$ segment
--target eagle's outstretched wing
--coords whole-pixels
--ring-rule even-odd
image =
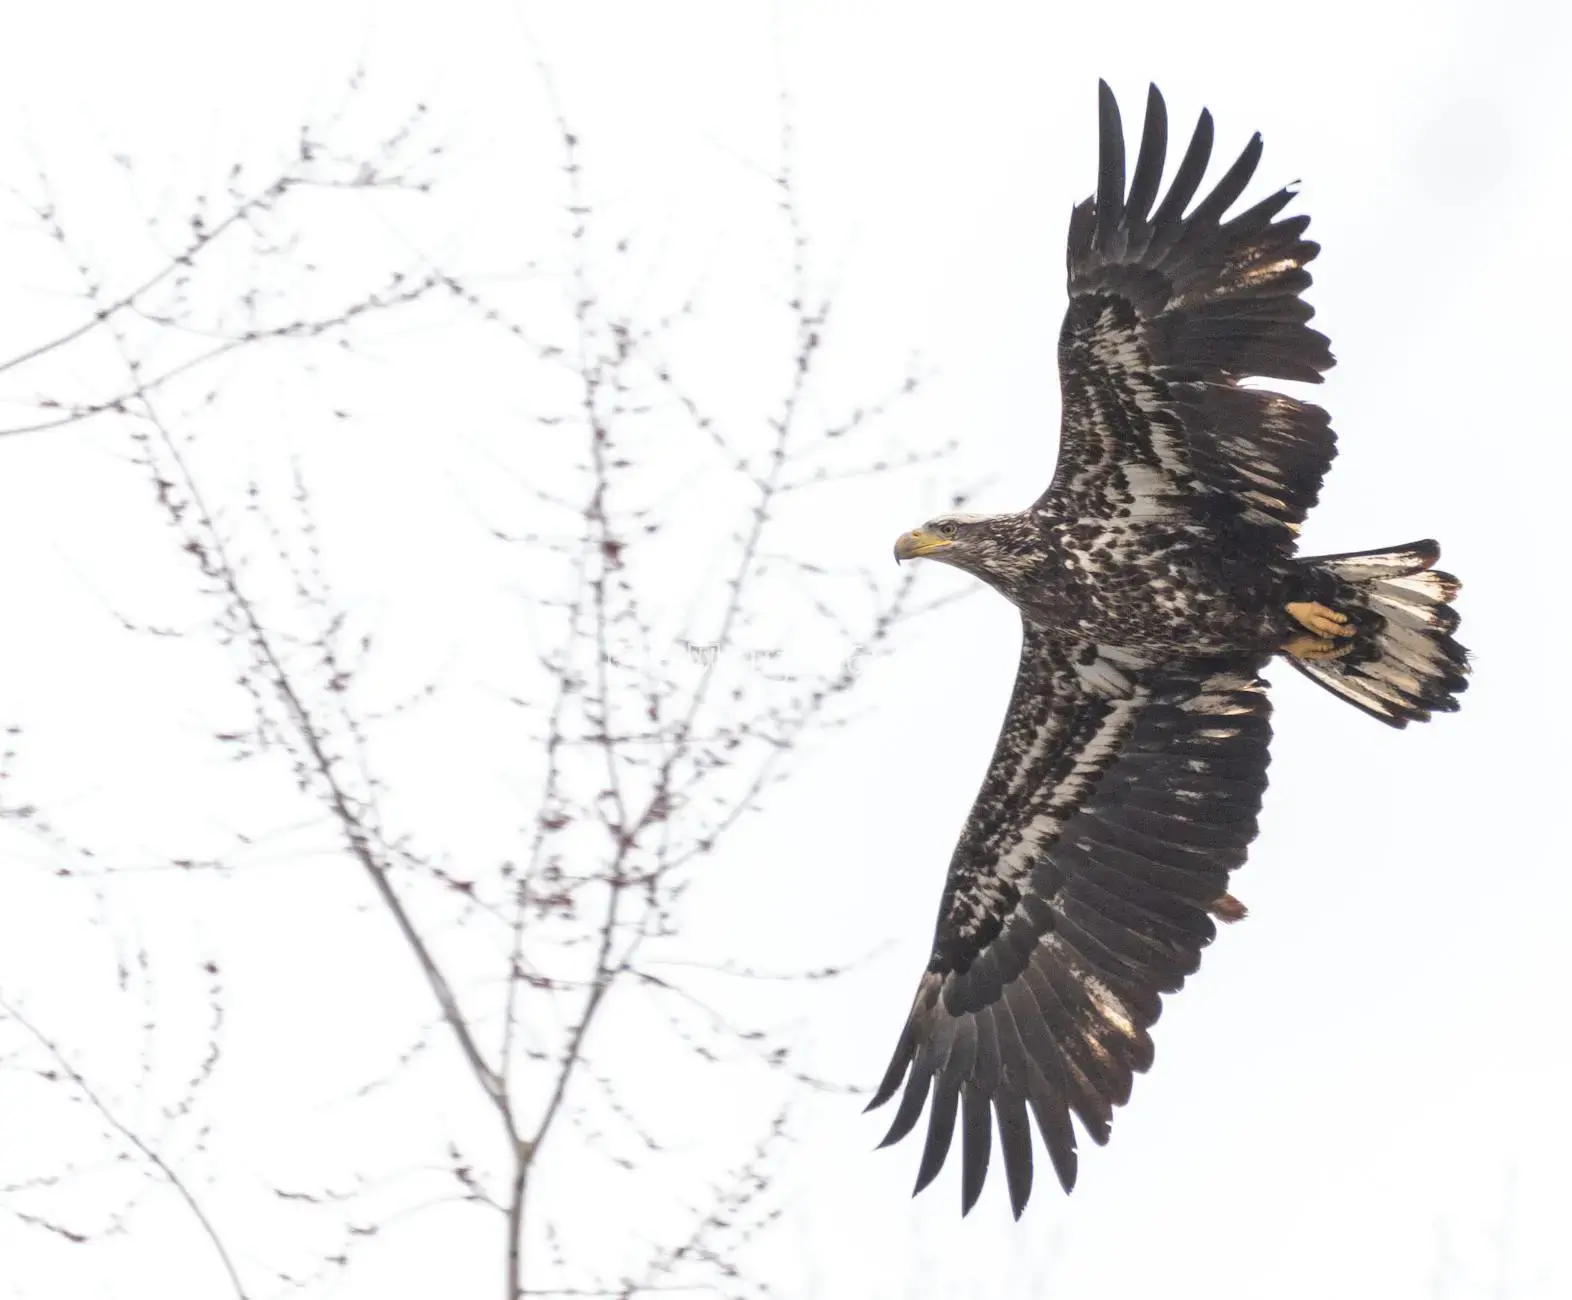
[[[889,1101],[905,1076],[907,1085],[884,1144],[904,1138],[933,1098],[916,1190],[930,1182],[944,1163],[959,1112],[962,1136],[963,1208],[969,1210],[984,1184],[995,1116],[1013,1211],[1019,1216],[1032,1184],[1031,1110],[1062,1185],[1069,1191],[1077,1170],[1071,1111],[1098,1143],[1106,1141],[1112,1108],[1128,1100],[1133,1075],[1153,1060],[1148,1030],[1160,1012],[1159,994],[1178,990],[1215,932],[1211,910],[1226,914],[1228,872],[1243,863],[1266,782],[1269,706],[1257,661],[1222,661],[1144,669],[1123,655],[1093,646],[1069,646],[1027,623],[1017,682],[993,760],[952,859],[931,956],[896,1051],[869,1109]]]
[[[1138,520],[1171,513],[1180,502],[1187,517],[1206,516],[1242,547],[1289,553],[1335,451],[1335,439],[1323,409],[1236,382],[1248,376],[1314,381],[1334,363],[1324,336],[1306,326],[1314,310],[1298,296],[1312,281],[1304,267],[1320,250],[1304,237],[1308,216],[1274,219],[1294,195],[1285,187],[1226,222],[1221,219],[1249,182],[1262,152],[1258,133],[1212,191],[1185,215],[1206,171],[1213,139],[1212,118],[1205,110],[1162,202],[1153,211],[1164,169],[1167,129],[1165,103],[1154,85],[1149,93],[1144,131],[1128,192],[1120,111],[1107,83],[1100,83],[1100,163],[1096,194],[1072,211],[1067,251],[1069,304],[1058,343],[1063,417],[1055,479],[1037,505],[1063,520]]]

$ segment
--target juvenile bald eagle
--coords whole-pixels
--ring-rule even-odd
[[[930,1106],[916,1191],[937,1176],[960,1122],[963,1213],[984,1186],[995,1122],[1013,1212],[1019,1217],[1033,1185],[1030,1111],[1062,1187],[1071,1189],[1078,1169],[1072,1112],[1097,1144],[1107,1142],[1112,1111],[1154,1059],[1149,1029],[1224,921],[1245,914],[1227,887],[1254,836],[1267,774],[1270,706],[1260,671],[1274,654],[1368,714],[1397,728],[1456,706],[1468,666],[1454,633],[1457,580],[1432,568],[1440,553],[1432,540],[1363,553],[1296,558],[1296,537],[1335,451],[1325,411],[1242,381],[1252,376],[1316,382],[1333,361],[1325,336],[1309,328],[1307,216],[1277,217],[1293,196],[1284,188],[1225,221],[1262,155],[1258,134],[1207,196],[1192,207],[1212,150],[1213,120],[1204,112],[1160,204],[1167,131],[1164,101],[1154,86],[1128,191],[1121,117],[1108,85],[1100,84],[1100,166],[1095,195],[1072,210],[1068,241],[1068,305],[1058,347],[1063,422],[1057,471],[1045,494],[1018,514],[940,516],[900,537],[896,558],[930,557],[973,573],[1017,605],[1024,623],[1019,673],[996,750],[949,867],[931,957],[872,1109],[904,1090],[883,1146],[905,1137]]]

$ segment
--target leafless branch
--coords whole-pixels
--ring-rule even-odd
[[[296,195],[314,191],[441,193],[408,160],[416,127],[406,124],[357,157],[309,130],[274,179],[244,194],[232,183],[220,217],[202,199],[177,250],[128,288],[112,289],[71,237],[68,215],[48,199],[34,206],[40,227],[81,278],[84,320],[0,364],[14,378],[94,346],[88,392],[35,397],[40,416],[4,431],[35,434],[105,416],[122,433],[203,615],[179,627],[136,608],[138,593],[113,593],[114,626],[157,647],[206,643],[233,687],[234,706],[204,729],[225,761],[288,775],[303,811],[278,832],[234,833],[232,847],[83,860],[60,873],[73,889],[232,877],[306,844],[320,867],[351,863],[433,998],[352,1091],[354,1103],[419,1105],[403,1082],[436,1063],[450,1040],[462,1069],[440,1077],[445,1105],[485,1114],[485,1138],[467,1130],[419,1163],[398,1205],[358,1174],[318,1188],[283,1177],[270,1183],[279,1206],[340,1216],[336,1235],[305,1268],[267,1266],[281,1284],[309,1287],[343,1272],[362,1244],[426,1208],[457,1205],[503,1219],[506,1295],[770,1294],[739,1256],[778,1216],[771,1173],[788,1138],[785,1112],[760,1114],[762,1137],[734,1168],[696,1188],[680,1231],[616,1267],[583,1260],[545,1190],[549,1163],[580,1144],[619,1178],[662,1165],[670,1119],[625,1082],[613,1007],[653,1003],[673,1070],[696,1060],[769,1073],[789,1097],[809,1088],[845,1091],[799,1063],[794,1038],[686,985],[685,893],[817,732],[837,725],[866,665],[921,610],[910,571],[891,581],[790,548],[782,534],[825,486],[895,474],[947,453],[876,441],[891,412],[920,387],[915,366],[860,404],[830,390],[824,358],[839,343],[835,299],[819,282],[798,192],[789,112],[765,202],[785,240],[784,284],[768,309],[781,349],[774,386],[748,415],[722,409],[707,385],[716,345],[695,346],[707,309],[697,293],[662,307],[627,301],[619,286],[634,244],[597,203],[581,142],[542,69],[558,152],[562,256],[531,250],[528,278],[559,290],[515,301],[459,264],[423,250],[328,301],[299,299],[268,281],[298,244]],[[335,579],[335,532],[307,455],[247,468],[224,454],[221,377],[204,393],[191,382],[283,349],[319,359],[350,351],[377,321],[418,312],[468,342],[500,347],[550,400],[517,426],[518,457],[496,442],[484,451],[501,505],[475,503],[485,547],[518,558],[521,591],[500,591],[498,603],[526,608],[534,651],[493,697],[514,702],[524,730],[502,785],[520,809],[515,841],[494,861],[406,819],[387,739],[415,702],[440,701],[433,676],[389,685],[385,643]],[[54,1045],[35,1033],[70,1083],[182,1195],[245,1294],[210,1222],[146,1134],[116,1120]],[[683,593],[659,582],[650,558],[685,526],[710,568]],[[834,653],[822,664],[779,645],[792,620],[811,620]],[[855,961],[775,974],[728,961],[710,966],[745,979],[832,980]],[[220,300],[220,255],[238,257],[248,277],[218,309],[197,310],[195,281]],[[205,1032],[213,1044],[228,1025],[213,966]],[[211,1051],[183,1079],[187,1100],[224,1069]],[[276,886],[301,911],[322,906],[297,880]],[[63,1225],[12,1209],[23,1222],[69,1237]],[[190,1100],[168,1107],[168,1124],[191,1122]]]

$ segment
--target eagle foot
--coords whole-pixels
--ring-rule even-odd
[[[1329,638],[1305,634],[1300,634],[1282,645],[1282,652],[1293,657],[1309,661],[1335,660],[1344,656],[1354,647],[1348,642],[1337,643]]]
[[[1289,602],[1285,608],[1292,618],[1317,637],[1349,637],[1354,635],[1356,629],[1349,624],[1348,616],[1317,602]]]
[[[1248,910],[1242,902],[1230,894],[1225,893],[1208,906],[1209,914],[1230,925],[1244,919],[1248,914]]]

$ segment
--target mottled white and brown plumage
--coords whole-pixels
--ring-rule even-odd
[[[1017,681],[994,757],[952,858],[930,959],[892,1060],[869,1108],[901,1096],[885,1145],[903,1138],[930,1111],[916,1189],[936,1177],[960,1125],[963,1212],[977,1200],[990,1162],[995,1125],[1012,1207],[1018,1217],[1033,1185],[1031,1116],[1066,1191],[1077,1176],[1072,1113],[1097,1143],[1106,1142],[1113,1108],[1128,1100],[1133,1075],[1150,1067],[1161,995],[1179,990],[1222,921],[1244,915],[1227,886],[1255,834],[1268,763],[1270,705],[1259,670],[1277,652],[1332,692],[1394,727],[1452,708],[1465,684],[1466,654],[1454,639],[1456,580],[1431,568],[1440,554],[1433,541],[1353,555],[1296,558],[1297,532],[1334,454],[1334,437],[1322,409],[1239,381],[1252,377],[1315,381],[1333,362],[1324,336],[1309,327],[1307,217],[1278,218],[1293,194],[1284,188],[1225,221],[1261,158],[1259,134],[1206,197],[1194,204],[1212,150],[1212,119],[1205,111],[1160,203],[1167,111],[1154,86],[1128,190],[1122,127],[1113,94],[1101,84],[1098,190],[1072,213],[1068,245],[1069,305],[1058,344],[1063,414],[1059,462],[1051,487],[1027,510],[1003,516],[945,515],[901,537],[896,557],[930,556],[974,573],[1010,599],[1023,615],[1023,643]]]

